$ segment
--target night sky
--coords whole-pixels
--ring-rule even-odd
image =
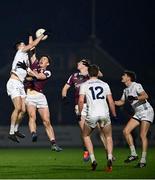
[[[46,0],[42,1],[30,0],[6,0],[0,3],[0,46],[0,78],[1,83],[0,93],[1,101],[6,103],[5,107],[1,102],[1,111],[0,117],[3,124],[8,124],[10,121],[8,116],[11,112],[11,104],[9,104],[10,100],[6,93],[6,84],[7,80],[5,76],[9,76],[9,72],[5,70],[6,65],[12,63],[15,52],[13,46],[17,41],[22,40],[27,41],[29,32],[34,32],[39,28],[49,29],[52,33],[51,37],[46,40],[55,43],[59,42],[61,43],[65,42],[69,43],[84,42],[89,41],[92,33],[92,0]],[[155,30],[154,19],[155,15],[154,10],[155,4],[155,0],[95,0],[95,32],[96,37],[100,42],[100,46],[107,52],[126,69],[134,70],[137,74],[137,81],[141,83],[146,91],[149,95],[149,100],[155,108],[155,77],[154,73],[155,63],[155,51],[154,53],[155,38],[154,34]],[[118,84],[120,83],[120,79],[118,79]],[[103,68],[101,72],[105,72]]]
[[[154,75],[153,71],[155,66],[154,60],[155,54],[153,50],[154,34],[154,19],[155,15],[154,10],[155,1],[151,0],[96,0],[95,9],[95,36],[101,41],[100,43],[101,47],[111,55],[115,59],[122,64],[124,68],[134,70],[138,74],[142,81],[146,82],[150,80]],[[52,30],[52,36],[48,41],[59,42],[79,42],[88,40],[91,35],[92,28],[92,0],[46,0],[42,1],[30,0],[25,1],[21,0],[6,0],[0,3],[0,18],[1,26],[0,31],[1,37],[0,50],[1,66],[5,66],[10,61],[12,61],[13,44],[17,41],[23,39],[24,41],[27,36],[28,32],[34,31],[38,28],[43,27]]]

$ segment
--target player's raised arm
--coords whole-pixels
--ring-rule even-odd
[[[33,48],[34,47],[36,47],[42,39],[44,36],[44,34],[41,35],[29,44],[25,46],[22,50],[22,51],[26,52]]]
[[[49,33],[47,30],[44,30],[41,34],[40,33],[38,37],[37,35],[37,38],[33,41],[32,39],[32,43],[31,41],[28,45],[24,46],[25,47],[21,50],[25,52],[26,52],[31,49],[37,46],[38,44],[41,40],[44,40],[48,37]]]
[[[30,49],[29,54],[30,63],[33,64],[36,59],[37,59],[36,56],[36,48],[34,47]],[[33,41],[33,38],[31,34],[29,37],[29,43],[30,45]]]

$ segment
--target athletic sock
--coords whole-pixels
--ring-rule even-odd
[[[10,126],[10,130],[9,134],[14,134],[14,127],[15,127],[12,123]]]
[[[108,160],[112,160],[113,155],[112,154],[108,154]]]
[[[16,124],[14,127],[14,131],[17,132],[18,130],[19,124]]]
[[[94,154],[90,154],[90,158],[92,163],[94,162],[92,161],[96,161]]]
[[[142,156],[140,162],[141,163],[146,163],[146,156],[147,152],[142,152]]]
[[[136,150],[134,145],[131,145],[130,147],[131,155],[133,156],[137,156]]]

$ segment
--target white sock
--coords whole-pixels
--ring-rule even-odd
[[[12,123],[10,126],[10,130],[9,134],[14,134],[14,125]]]
[[[136,149],[135,151],[135,146],[133,145],[130,146],[131,155],[133,156],[137,156]]]
[[[14,128],[14,131],[17,132],[18,130],[19,124],[16,124]]]
[[[146,156],[147,152],[142,152],[142,156],[140,162],[141,163],[146,163]]]
[[[112,154],[108,154],[108,160],[112,160],[113,155]]]
[[[94,162],[92,161],[96,161],[94,154],[90,154],[90,158],[92,163]]]

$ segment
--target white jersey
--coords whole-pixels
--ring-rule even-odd
[[[129,95],[130,96],[137,97],[140,93],[144,92],[144,90],[141,84],[140,83],[132,82],[130,86],[124,89],[123,94],[121,98],[121,99],[125,101]],[[134,100],[131,104],[131,105],[135,111],[146,108],[149,108],[151,106],[149,102],[147,102],[147,100],[142,101],[136,100]]]
[[[111,93],[111,92],[110,88],[108,84],[98,79],[90,79],[81,85],[79,94],[85,95],[86,96],[87,108],[87,116],[90,117],[95,117],[100,116],[105,117],[109,116],[109,108],[106,99],[107,95],[110,95]]]
[[[27,71],[21,68],[17,67],[17,63],[19,62],[23,62],[24,61],[27,65],[29,64],[28,55],[27,53],[22,51],[23,50],[18,50],[16,53],[16,54],[13,61],[12,66],[11,72],[12,72],[17,75],[20,80],[21,81],[23,82],[27,74]]]
[[[146,100],[143,101],[135,100],[131,103],[132,108],[134,109],[135,113],[133,117],[133,118],[138,120],[140,121],[144,121],[142,120],[148,121],[152,123],[154,119],[154,111],[152,107],[148,101]],[[144,90],[141,84],[135,82],[131,82],[133,83],[128,87],[124,89],[123,94],[121,98],[124,102],[126,100],[128,96],[132,96],[136,97],[137,96],[141,93],[145,91]]]

